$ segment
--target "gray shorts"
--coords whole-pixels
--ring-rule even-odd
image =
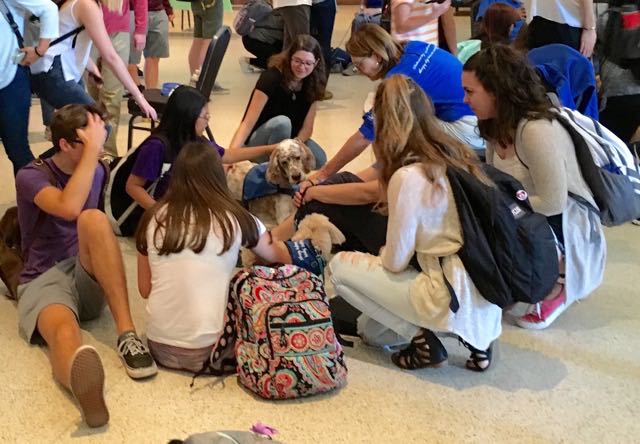
[[[35,279],[18,287],[18,311],[20,332],[25,339],[31,343],[45,343],[37,330],[38,318],[43,309],[49,305],[56,304],[64,305],[72,310],[79,322],[94,319],[100,316],[105,306],[105,300],[103,290],[97,282],[82,266],[78,257],[74,256],[59,262],[51,268]]]
[[[191,7],[194,17],[194,38],[211,39],[223,24],[224,8],[223,0],[206,0],[201,2],[195,1],[191,3]]]
[[[158,11],[148,11],[148,20],[146,40],[146,44],[144,50],[144,54],[145,58],[168,58],[170,54],[169,51],[169,23],[167,13],[163,10]],[[139,64],[142,56],[142,52],[135,49],[133,36],[132,36],[130,51],[129,64]],[[130,11],[130,29],[134,30],[134,14]]]

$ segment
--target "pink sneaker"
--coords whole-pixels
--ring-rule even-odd
[[[527,329],[534,329],[539,330],[548,327],[559,315],[565,311],[568,306],[566,299],[565,289],[563,288],[559,294],[555,298],[532,305],[532,308],[529,313],[516,319],[516,323],[519,327]]]

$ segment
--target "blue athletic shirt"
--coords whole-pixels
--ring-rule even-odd
[[[462,64],[455,56],[431,44],[417,41],[411,41],[406,44],[403,55],[397,64],[386,74],[386,78],[396,74],[403,74],[413,79],[431,99],[434,105],[436,115],[441,121],[452,122],[465,116],[473,114],[470,108],[463,102],[464,96],[464,91],[461,84]],[[366,140],[374,141],[374,118],[371,110],[363,115],[363,122],[359,130]]]

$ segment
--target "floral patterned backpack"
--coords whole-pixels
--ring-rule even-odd
[[[247,388],[261,397],[269,399],[285,399],[303,397],[333,390],[346,384],[347,370],[342,349],[335,336],[327,297],[321,279],[308,271],[292,265],[285,265],[278,268],[258,266],[239,271],[231,281],[230,297],[236,300],[236,329],[237,333],[236,354],[239,381]]]

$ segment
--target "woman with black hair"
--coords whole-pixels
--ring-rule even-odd
[[[311,138],[318,101],[324,97],[326,82],[325,64],[320,45],[314,38],[308,35],[299,35],[290,47],[270,59],[268,69],[262,73],[256,84],[241,122],[230,143],[230,148],[251,147],[266,145],[274,145],[287,138],[297,138],[304,142],[314,154],[317,169],[326,162],[326,155],[323,149]],[[260,160],[266,160],[266,156]]]
[[[173,163],[184,145],[190,142],[206,141],[203,134],[207,127],[210,117],[208,101],[197,89],[187,86],[180,86],[171,94],[159,125],[136,149],[136,153],[129,153],[122,162],[126,163],[128,159],[133,163],[126,181],[118,179],[119,164],[113,171],[113,186],[107,190],[107,199],[114,208],[107,211],[117,223],[119,234],[126,235],[133,235],[144,209],[150,208],[167,190]],[[244,160],[249,160],[262,155],[268,155],[273,149],[272,145],[239,150],[226,150],[212,140],[208,142],[219,154],[223,163],[232,163]],[[130,207],[132,203],[137,203],[139,207],[123,218],[121,212]]]

